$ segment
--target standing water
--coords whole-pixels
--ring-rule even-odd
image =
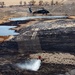
[[[17,26],[0,26],[0,36],[6,36],[13,35],[17,35],[20,34],[14,31],[16,30],[12,30],[9,28],[13,28]]]

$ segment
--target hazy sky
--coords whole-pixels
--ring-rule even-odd
[[[19,4],[20,1],[24,1],[22,2],[26,1],[27,3],[31,0],[0,0],[0,2],[3,1],[4,1],[6,5],[8,5]],[[52,0],[44,0],[42,1],[46,1],[50,2]],[[63,0],[56,0],[58,1],[62,1]],[[37,2],[40,0],[35,0]],[[55,0],[53,0],[55,1],[57,1]],[[64,1],[65,1],[66,0],[64,0]]]

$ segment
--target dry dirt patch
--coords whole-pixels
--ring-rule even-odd
[[[45,63],[50,63],[63,64],[68,64],[75,65],[75,56],[69,53],[38,53],[36,54],[30,54],[30,58],[38,58],[38,56],[39,56],[43,57],[41,58],[45,60],[42,61]]]
[[[13,36],[9,35],[11,36],[0,36],[0,43],[5,42],[3,41],[7,41],[15,37]]]

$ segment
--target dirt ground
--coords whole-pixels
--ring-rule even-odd
[[[61,53],[63,52],[56,53],[58,52],[49,53],[45,52],[45,53],[40,51],[40,52],[37,53],[36,51],[26,51],[26,53],[22,53],[18,52],[16,48],[12,48],[15,47],[14,44],[9,44],[10,42],[8,41],[3,42],[5,41],[3,40],[7,40],[10,39],[14,36],[0,36],[0,43],[1,41],[0,46],[0,75],[56,75],[62,73],[63,73],[63,74],[69,70],[75,69],[75,54],[67,53]],[[0,10],[0,24],[2,24],[10,21],[8,20],[9,18],[18,17],[31,16],[33,15],[29,13],[28,8],[29,7],[15,7],[9,8],[10,7],[6,8],[0,8],[1,12]],[[40,68],[37,72],[35,72],[24,70],[19,69],[13,66],[13,64],[17,63],[15,62],[20,62],[24,60],[34,58],[38,58],[38,56],[41,56],[43,60],[42,63],[41,67]],[[73,15],[73,16],[75,15],[74,11],[75,11],[74,7],[75,9],[75,7],[71,5],[67,6],[68,5],[63,6],[64,5],[60,6],[53,6],[51,7],[47,6],[44,8],[48,8],[46,9],[50,11],[51,12],[47,15]],[[66,20],[66,22],[69,22],[66,24],[61,26],[59,22],[59,24],[57,27],[57,24],[54,24],[52,27],[53,29],[56,28],[54,29],[59,28],[65,28],[66,25],[66,29],[68,27],[75,27],[75,23],[74,23],[70,21],[73,21],[75,22],[75,20],[74,19],[72,20],[73,19],[70,19]],[[42,22],[42,21],[43,20],[38,21],[40,20],[33,20],[35,21],[31,21],[25,24],[19,24],[19,27],[15,28],[14,29],[18,31],[19,31],[19,30],[34,24],[37,23],[41,21]],[[43,21],[44,22],[48,23],[49,22],[51,23],[52,21],[52,23],[60,21],[61,20],[47,20]],[[36,7],[34,8],[33,6],[33,10],[37,9],[36,8]],[[11,45],[10,46],[9,48],[7,44]],[[71,18],[75,18],[71,16],[70,18]],[[65,20],[62,20],[63,23]],[[51,29],[50,27],[49,29]],[[14,43],[13,41],[12,43]],[[3,48],[5,49],[2,49]]]
[[[12,7],[0,8],[0,24],[4,22],[7,22],[9,18],[17,17],[30,16],[33,14],[30,14],[28,8],[30,6],[24,6],[22,7]],[[38,9],[43,7],[49,11],[50,13],[47,15],[63,15],[74,16],[75,15],[74,11],[75,13],[75,9],[74,5],[70,4],[72,5],[61,5],[47,6],[34,6],[30,7],[32,8],[32,12],[33,11],[39,10]]]
[[[44,63],[50,63],[63,64],[70,64],[75,65],[75,55],[73,55],[69,53],[62,53],[58,52],[60,53],[42,53],[30,54],[30,58],[38,58],[38,56],[42,56],[40,57],[42,58]]]
[[[7,41],[15,37],[13,36],[0,36],[0,43],[5,42],[3,41]]]

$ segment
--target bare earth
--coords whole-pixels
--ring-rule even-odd
[[[67,53],[39,53],[35,54],[30,54],[30,58],[38,58],[38,56],[41,56],[43,60],[44,58],[43,62],[46,63],[50,63],[63,64],[70,64],[75,65],[75,55],[74,55]]]
[[[39,73],[34,74],[35,75],[44,75],[42,74],[48,71],[50,72],[48,73],[53,72],[56,71],[56,73],[58,68],[58,73],[60,69],[62,69],[60,65],[64,64],[62,65],[64,65],[64,70],[66,70],[65,67],[65,65],[73,65],[75,66],[75,54],[68,53],[56,52],[51,53],[43,52],[35,53],[35,54],[31,52],[30,51],[27,55],[27,53],[23,53],[23,54],[16,51],[13,52],[12,50],[7,50],[6,52],[7,47],[4,51],[4,53],[1,49],[0,52],[1,50],[0,54],[1,52],[0,59],[0,68],[1,66],[3,67],[1,68],[0,69],[2,75],[19,75],[23,74],[21,75],[33,75],[33,74],[33,71],[32,74],[30,73],[32,72],[19,70],[17,69],[18,70],[13,70],[13,69],[12,67],[10,71],[10,66],[7,65],[10,64],[23,60],[27,59],[38,58],[38,56],[41,56],[43,60],[42,59],[42,63],[46,64],[42,66],[44,67],[40,67],[42,68],[37,72]],[[49,28],[46,29],[51,29],[64,28],[71,27],[75,27],[75,21],[74,23],[75,19],[75,13],[71,12],[73,11],[68,12],[69,11],[70,10],[69,7],[66,6],[66,7],[65,9],[64,9],[63,8],[64,6],[59,7],[62,8],[62,9],[63,10],[65,10],[66,10],[66,11],[65,11],[63,11],[62,13],[61,9],[54,9],[56,10],[54,11],[50,11],[50,10],[55,7],[49,8],[48,8],[52,15],[54,15],[53,13],[58,13],[59,16],[61,12],[61,15],[64,14],[72,15],[73,13],[73,16],[68,17],[71,19],[66,19],[66,20],[64,19],[60,20],[62,19],[52,20],[33,20],[28,22],[24,24],[19,24],[18,27],[14,28],[13,29],[18,31],[24,28],[28,27],[32,25],[34,26],[36,31],[37,31],[37,29],[35,25],[39,23],[41,24],[44,23],[49,23],[53,25]],[[0,8],[1,12],[0,10],[0,24],[2,24],[8,22],[10,21],[8,20],[9,18],[18,17],[30,16],[33,15],[28,12],[28,8],[22,7],[14,7],[12,8]],[[0,43],[3,43],[4,41],[8,41],[13,38],[15,37],[13,36],[0,36]],[[53,67],[55,67],[55,66],[52,65],[54,64],[58,65],[56,66],[55,71]],[[62,21],[62,25],[58,22],[61,21],[61,23]],[[68,23],[63,23],[64,22],[66,21]],[[67,8],[69,9],[67,12]],[[14,47],[13,44],[12,47]],[[50,67],[47,66],[50,65]],[[46,75],[47,75],[47,73],[45,74]],[[74,9],[73,12],[74,11],[75,11]],[[49,13],[48,15],[50,15]],[[54,14],[56,15],[58,14]],[[32,31],[34,31],[33,29]],[[2,46],[4,46],[3,44]],[[9,49],[11,49],[10,47]],[[75,69],[75,67],[73,68]],[[48,75],[50,75],[49,73]],[[63,73],[63,70],[62,71]],[[9,74],[6,74],[7,73]]]
[[[5,42],[3,41],[7,41],[15,37],[13,36],[0,36],[0,43]]]

